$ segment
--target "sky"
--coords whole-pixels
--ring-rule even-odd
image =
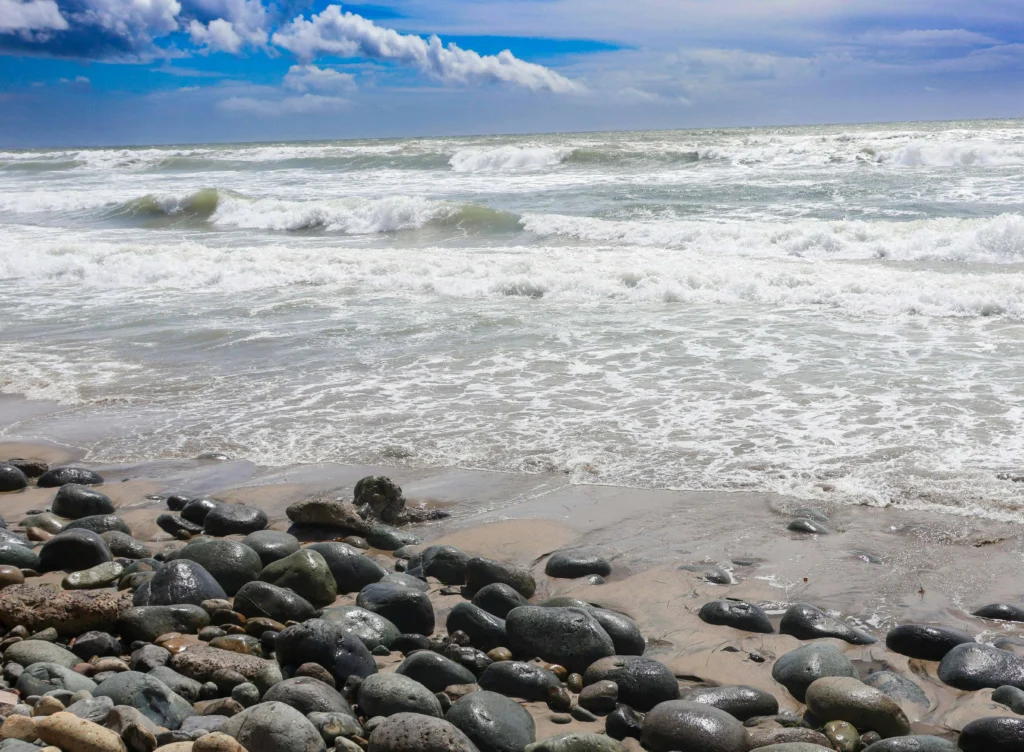
[[[7,148],[316,139],[1021,117],[1024,111],[1024,0],[483,0],[376,0],[372,5],[300,0],[0,0],[0,146]]]

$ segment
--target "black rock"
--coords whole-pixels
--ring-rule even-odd
[[[507,645],[507,639],[505,621],[470,603],[461,602],[454,607],[447,617],[446,628],[449,634],[459,631],[465,632],[469,636],[471,644],[482,651],[487,651]]]
[[[244,535],[266,528],[268,521],[267,514],[260,509],[240,504],[219,504],[206,515],[204,522],[204,532],[209,535],[224,536],[235,534]]]
[[[0,492],[8,492],[19,491],[27,487],[29,483],[28,478],[22,470],[12,464],[6,463],[0,463]]]
[[[358,507],[366,507],[373,516],[386,522],[394,522],[405,509],[406,502],[401,488],[390,479],[383,476],[369,476],[358,481],[354,488],[353,502]]]
[[[772,668],[772,677],[786,688],[798,700],[803,702],[807,688],[816,680],[826,676],[857,677],[857,672],[847,657],[834,646],[826,643],[813,643],[796,649],[779,657]]]
[[[1013,653],[977,643],[965,643],[951,649],[942,660],[938,669],[939,678],[945,683],[958,689],[967,690],[975,690],[987,688],[997,688],[1007,684],[1024,690],[1024,658]]]
[[[485,669],[476,681],[482,689],[513,697],[517,697],[529,701],[539,701],[548,699],[548,689],[561,687],[561,682],[554,673],[535,664],[516,661],[502,661],[493,663]]]
[[[0,565],[9,565],[24,569],[30,569],[34,571],[40,571],[41,567],[39,555],[33,550],[27,546],[9,539],[0,541]]]
[[[982,618],[1018,622],[1024,622],[1024,608],[1009,604],[989,604],[973,612],[973,615]]]
[[[997,717],[979,719],[968,723],[961,731],[957,744],[962,752],[1019,752],[1024,749],[1024,718]]]
[[[196,562],[185,559],[176,559],[164,565],[149,582],[148,593],[144,603],[136,602],[136,606],[159,606],[189,604],[199,605],[204,601],[212,599],[225,599],[227,595],[221,586],[206,569]],[[142,590],[136,591],[136,600],[142,600],[139,596]]]
[[[503,583],[494,583],[480,588],[472,598],[472,604],[501,619],[505,618],[509,611],[520,606],[529,605],[528,601],[511,586]]]
[[[412,533],[383,523],[377,523],[370,526],[365,533],[365,540],[374,548],[386,551],[393,551],[407,545],[414,545],[420,542],[418,537]]]
[[[387,574],[379,581],[382,583],[395,584],[418,590],[425,593],[429,592],[430,586],[425,580],[411,574],[405,573],[392,572]]]
[[[712,706],[679,700],[659,704],[647,714],[642,725],[641,743],[645,749],[655,752],[672,752],[676,750],[699,750],[703,752],[737,752],[748,749],[747,732],[743,725],[731,715]]]
[[[275,643],[277,659],[287,674],[291,674],[304,663],[317,663],[335,677],[336,686],[343,686],[348,677],[353,675],[363,677],[376,673],[376,665],[373,657],[361,641],[338,625],[321,619],[312,619],[288,628],[278,634]]]
[[[775,631],[768,617],[760,607],[744,601],[728,599],[712,601],[704,605],[699,612],[699,618],[705,622],[714,625],[727,626],[744,631],[769,634]]]
[[[133,538],[131,534],[127,534],[116,530],[101,533],[101,537],[107,545],[113,556],[137,560],[150,557],[150,551],[143,543]]]
[[[54,498],[52,505],[52,512],[59,516],[72,519],[77,519],[90,516],[113,514],[115,510],[113,502],[107,495],[77,483],[68,483],[60,486]]]
[[[897,653],[922,660],[940,661],[950,650],[960,644],[974,642],[974,638],[965,632],[953,629],[928,625],[910,624],[895,627],[887,633],[885,642],[887,648]]]
[[[160,666],[149,671],[148,675],[161,681],[176,694],[193,703],[200,699],[202,688],[201,683],[183,675],[166,666]]]
[[[206,611],[195,605],[176,605],[172,606],[150,606],[130,608],[122,614],[117,623],[117,630],[127,643],[135,641],[151,642],[161,635],[173,632],[194,634],[210,623],[210,618]]]
[[[434,577],[444,584],[449,585],[461,585],[465,583],[467,566],[470,559],[470,555],[452,546],[431,546],[423,550],[419,557],[420,566],[424,575]]]
[[[397,627],[387,619],[380,615],[366,610],[357,606],[338,606],[324,609],[321,618],[327,621],[337,624],[345,630],[358,637],[369,650],[381,647],[387,648],[389,653],[393,644],[401,637],[401,633]]]
[[[228,596],[234,596],[243,585],[258,579],[262,568],[261,558],[256,552],[244,544],[229,540],[205,540],[192,543],[184,547],[179,553],[178,559],[192,561],[202,566],[221,586]]]
[[[185,699],[175,694],[159,679],[134,671],[117,673],[100,683],[93,693],[95,697],[108,697],[117,705],[127,705],[135,708],[151,721],[170,730],[178,729],[186,718],[195,715],[193,708]]]
[[[597,608],[588,609],[612,640],[616,655],[642,655],[646,648],[646,643],[638,626],[633,620],[622,614],[607,609]]]
[[[679,566],[680,570],[692,572],[701,576],[707,581],[714,584],[728,585],[733,584],[733,577],[728,571],[716,565],[704,564],[692,564]]]
[[[39,566],[41,571],[79,571],[114,560],[106,544],[98,534],[89,530],[79,529],[62,532],[44,544],[39,554]]]
[[[401,634],[392,644],[391,649],[404,655],[408,655],[418,650],[429,650],[431,647],[431,642],[429,638],[423,635],[415,634]]]
[[[536,589],[535,579],[529,569],[497,561],[476,557],[467,562],[466,575],[467,593],[474,594],[482,588],[493,583],[503,583],[509,585],[527,599],[533,596]]]
[[[342,594],[361,591],[365,586],[379,582],[389,572],[373,559],[348,545],[340,542],[320,542],[311,544],[305,548],[319,553],[323,557],[335,580],[338,593]]]
[[[316,712],[328,712],[343,713],[353,717],[352,709],[349,704],[335,688],[312,677],[296,677],[281,681],[270,687],[262,698],[262,702],[281,702],[298,710],[304,715]]]
[[[236,739],[246,752],[324,752],[326,747],[316,727],[297,710],[279,702],[269,702],[255,705],[228,719],[220,731]]]
[[[611,566],[607,559],[595,553],[581,550],[557,551],[551,555],[545,566],[545,573],[548,577],[567,579],[573,579],[590,575],[599,575],[606,578],[611,572]]]
[[[476,682],[476,676],[469,670],[449,659],[437,653],[430,651],[418,651],[408,656],[396,670],[397,673],[407,676],[421,683],[433,692],[440,692],[450,685],[471,684]]]
[[[640,739],[643,719],[642,715],[626,705],[619,705],[614,711],[607,716],[605,730],[609,737],[620,741],[627,738]]]
[[[56,690],[67,690],[73,692],[84,690],[92,692],[97,686],[92,680],[77,673],[70,669],[56,663],[44,662],[36,662],[25,667],[18,677],[15,687],[22,697],[27,697],[33,695],[43,695]]]
[[[290,590],[255,580],[243,586],[236,594],[234,600],[234,609],[248,618],[259,617],[266,617],[282,623],[289,621],[301,622],[313,618],[316,611],[315,607],[302,597]]]
[[[288,533],[274,530],[265,529],[251,533],[242,540],[242,544],[246,545],[256,552],[264,566],[284,558],[298,551],[300,547],[300,543],[296,537]]]
[[[522,752],[525,747],[536,740],[536,729],[534,720],[526,710],[516,702],[497,693],[486,691],[477,691],[464,696],[457,700],[445,715],[445,719],[463,732],[476,746],[479,752]]]
[[[100,535],[110,532],[118,532],[129,536],[132,534],[129,526],[119,516],[112,514],[99,514],[79,518],[65,525],[64,531],[79,529],[89,530]]]
[[[204,498],[196,498],[188,501],[180,510],[180,516],[184,519],[195,524],[202,526],[208,513],[219,505],[220,502]]]
[[[1001,686],[992,693],[992,701],[1006,706],[1018,714],[1024,714],[1024,691],[1015,687],[1009,686]]]
[[[412,713],[439,718],[443,715],[440,703],[433,693],[419,682],[400,674],[389,673],[371,675],[364,679],[360,685],[357,693],[359,708],[367,716],[389,716],[401,713]]]
[[[10,458],[6,463],[11,465],[22,471],[28,478],[37,478],[44,474],[49,468],[48,464],[42,460],[21,458]]]
[[[90,631],[77,637],[69,649],[83,661],[87,661],[94,657],[104,657],[119,656],[123,654],[124,648],[119,639],[108,633],[97,631]]]
[[[867,645],[876,643],[877,639],[830,616],[811,604],[799,603],[791,606],[784,614],[780,623],[780,633],[790,635],[802,640],[809,640],[823,638],[835,638],[857,645]]]
[[[169,534],[176,537],[185,532],[189,536],[200,535],[203,531],[202,526],[197,525],[181,518],[180,516],[167,513],[162,513],[156,519],[156,524],[163,530]]]
[[[71,483],[82,485],[98,485],[103,483],[104,479],[99,474],[84,468],[72,467],[60,467],[49,469],[38,478],[37,483],[38,487],[46,488],[59,487]]]
[[[533,659],[538,657],[544,660],[562,665],[570,671],[581,673],[598,659],[614,655],[614,643],[600,624],[589,611],[577,608],[550,608],[530,606],[523,606],[509,612],[505,622],[509,648],[515,655]]]
[[[604,680],[614,681],[618,686],[618,698],[620,702],[640,711],[646,711],[663,702],[677,699],[679,695],[679,685],[672,671],[665,665],[652,659],[636,656],[612,656],[594,662],[583,675],[584,685],[588,686]]]
[[[361,589],[357,598],[357,605],[367,610],[385,617],[403,632],[428,635],[433,634],[435,619],[433,608],[429,598],[425,593],[395,584],[373,583]]]
[[[729,686],[692,688],[682,693],[679,699],[710,705],[725,711],[739,720],[744,721],[752,717],[776,715],[779,711],[778,701],[770,693],[748,686]]]

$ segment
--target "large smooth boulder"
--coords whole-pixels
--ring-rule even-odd
[[[1024,659],[1014,653],[978,643],[964,643],[951,649],[942,660],[938,669],[939,678],[945,683],[958,689],[970,691],[987,688],[996,688],[1006,685],[1024,689]]]
[[[37,481],[37,486],[41,488],[48,488],[59,487],[71,483],[82,485],[100,485],[105,481],[98,473],[84,468],[67,466],[51,468],[42,474]]]
[[[768,634],[773,633],[774,629],[766,613],[759,606],[744,601],[731,599],[721,599],[704,604],[698,614],[699,618],[706,623],[719,626],[727,626],[743,631]]]
[[[225,504],[218,505],[207,513],[204,522],[204,530],[206,534],[220,537],[234,534],[245,535],[266,528],[268,523],[267,514],[262,510],[257,508],[239,504]]]
[[[280,702],[265,702],[246,709],[229,719],[221,728],[221,732],[236,739],[247,752],[326,752],[326,746],[318,730],[301,712]]]
[[[118,621],[117,628],[128,644],[135,640],[151,642],[161,635],[173,632],[194,634],[204,627],[210,625],[210,615],[197,605],[185,604],[183,605],[134,607],[126,610]]]
[[[440,703],[433,693],[424,685],[404,675],[391,673],[385,674],[378,673],[366,677],[358,687],[358,703],[361,710],[366,716],[389,716],[401,713],[414,713],[420,715],[441,718],[443,714]]]
[[[271,687],[262,698],[263,702],[278,701],[298,710],[305,715],[316,712],[344,713],[353,716],[351,707],[342,695],[333,687],[312,677],[297,677],[281,681]]]
[[[503,620],[511,610],[520,606],[530,605],[528,601],[511,586],[503,583],[493,583],[480,588],[473,596],[471,604]]]
[[[54,498],[51,509],[53,514],[70,519],[77,519],[88,516],[113,514],[115,510],[113,502],[106,494],[76,483],[68,483],[59,488]]]
[[[79,663],[78,657],[70,651],[56,644],[42,640],[29,639],[11,644],[4,652],[4,663],[13,662],[24,666],[28,666],[35,663],[51,663],[70,669]]]
[[[345,543],[328,541],[309,544],[306,549],[320,554],[325,561],[335,581],[337,592],[342,594],[361,591],[366,586],[378,582],[389,573],[378,562]]]
[[[380,615],[366,610],[357,606],[336,606],[324,610],[321,619],[336,624],[344,630],[358,637],[369,650],[382,646],[389,649],[402,636],[400,630],[387,619]]]
[[[584,609],[523,606],[509,612],[505,622],[508,644],[513,654],[527,658],[538,658],[565,666],[569,671],[582,673],[593,663],[599,659],[614,655],[614,643],[591,613]]]
[[[847,657],[832,645],[825,643],[813,643],[796,649],[779,657],[772,668],[772,677],[786,688],[798,700],[803,702],[807,688],[816,680],[828,676],[850,677],[857,678],[857,672]]]
[[[894,652],[913,658],[924,660],[941,661],[949,651],[958,645],[975,642],[974,637],[960,630],[928,625],[909,624],[897,626],[886,634],[886,647]]]
[[[68,712],[59,712],[39,719],[36,724],[36,733],[46,744],[71,752],[121,752],[126,748],[117,733],[98,724],[78,717]],[[16,752],[16,748],[11,748],[9,752]]]
[[[114,557],[133,559],[141,559],[150,557],[151,553],[147,546],[130,535],[118,530],[111,530],[100,534]]]
[[[289,588],[316,606],[326,606],[332,604],[338,595],[335,581],[325,560],[317,551],[306,548],[266,566],[259,575],[260,580],[282,587]]]
[[[368,752],[479,752],[463,732],[450,723],[440,718],[433,718],[413,713],[400,713],[391,716],[374,729],[370,736]]]
[[[536,740],[536,725],[531,715],[517,702],[494,692],[478,691],[464,696],[457,700],[445,715],[445,720],[461,730],[481,752],[523,752],[524,748]]]
[[[288,533],[280,531],[266,529],[251,533],[242,540],[242,544],[246,545],[257,553],[261,560],[262,567],[294,553],[300,549],[300,543],[296,537]]]
[[[254,581],[243,586],[236,594],[234,600],[234,609],[248,618],[263,617],[283,623],[290,621],[301,622],[312,618],[317,610],[309,601],[290,590],[260,581]]]
[[[561,681],[554,673],[536,664],[517,661],[499,661],[489,665],[479,676],[477,682],[482,689],[508,696],[521,698],[528,701],[543,701],[547,699],[549,690],[561,687]]]
[[[430,635],[434,632],[435,618],[433,607],[427,594],[404,586],[388,583],[375,583],[365,587],[360,591],[356,602],[358,606],[388,619],[404,633]]]
[[[567,550],[553,553],[549,558],[545,567],[545,574],[551,578],[573,579],[595,574],[605,578],[611,574],[611,566],[607,559],[591,551],[577,550]]]
[[[5,462],[0,462],[0,493],[20,491],[28,486],[29,482],[28,478],[22,470],[15,466]]]
[[[532,573],[529,569],[498,561],[475,556],[466,565],[466,583],[467,591],[471,594],[492,583],[503,583],[512,587],[524,597],[528,599],[533,596],[536,590],[536,582]]]
[[[192,604],[198,605],[207,600],[216,599],[225,599],[227,595],[222,587],[204,567],[193,561],[185,559],[177,559],[167,563],[157,571],[148,584],[137,591],[134,601],[137,606],[162,606]]]
[[[642,724],[641,743],[645,749],[655,752],[674,752],[680,750],[699,750],[703,752],[746,752],[749,743],[747,733],[742,723],[724,711],[708,705],[680,700],[660,703],[647,714]]]
[[[113,559],[109,549],[98,533],[84,529],[75,529],[62,532],[45,543],[39,554],[39,566],[41,571],[66,571],[70,572],[84,570]]]
[[[824,677],[814,681],[806,690],[805,700],[808,708],[818,718],[845,721],[852,724],[860,731],[873,730],[883,737],[904,736],[910,733],[910,722],[898,704],[890,697],[854,678],[844,677]]]
[[[188,544],[179,553],[178,560],[188,560],[199,564],[218,582],[228,596],[234,596],[242,586],[258,579],[263,565],[259,555],[251,548],[235,541],[222,540],[205,540]]]
[[[16,681],[16,688],[24,698],[33,695],[42,695],[55,690],[66,690],[71,692],[86,691],[92,692],[96,686],[95,682],[65,666],[56,663],[38,662],[26,666]]]
[[[404,675],[421,683],[433,692],[439,692],[452,685],[472,684],[476,682],[476,676],[465,667],[436,652],[426,650],[412,653],[396,668],[396,673]]]
[[[335,678],[336,686],[343,686],[349,676],[368,677],[376,672],[376,664],[366,647],[357,637],[336,624],[320,619],[310,619],[303,623],[292,626],[279,633],[276,638],[276,651],[277,659],[288,675],[304,663],[316,663],[323,667]]]
[[[857,645],[868,645],[877,642],[876,638],[839,620],[829,616],[812,604],[798,603],[790,607],[784,614],[780,623],[779,633],[790,635],[802,640],[808,640],[824,638],[836,638]]]
[[[589,686],[605,680],[614,681],[618,687],[618,695],[619,701],[637,710],[645,712],[661,703],[679,698],[679,685],[672,671],[664,664],[653,659],[637,656],[611,656],[597,661],[590,665],[583,675],[584,685]]]
[[[156,724],[172,730],[179,728],[185,719],[196,714],[191,704],[183,698],[177,695],[159,679],[136,671],[128,671],[115,674],[101,682],[92,693],[96,697],[108,697],[117,705],[126,705],[135,708]]]

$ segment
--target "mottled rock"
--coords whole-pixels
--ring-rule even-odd
[[[50,587],[30,585],[13,585],[0,590],[0,621],[9,629],[21,624],[33,633],[49,628],[55,628],[61,636],[77,635],[93,630],[110,630],[121,616],[131,608],[132,597],[130,592],[93,591],[56,591]]]
[[[440,718],[432,718],[413,713],[398,713],[388,718],[372,731],[369,741],[368,752],[479,752],[463,732],[450,723]]]
[[[268,565],[260,572],[259,579],[281,587],[289,588],[316,606],[324,606],[332,604],[337,596],[336,583],[324,558],[314,550],[306,548]]]
[[[361,517],[353,504],[334,499],[324,498],[321,494],[292,504],[286,510],[287,518],[298,525],[320,528],[326,527],[365,536],[371,526]]]
[[[218,672],[223,671],[235,672],[243,680],[234,683],[251,682],[265,692],[268,688],[282,679],[281,670],[276,662],[240,653],[215,648],[200,644],[194,644],[171,657],[170,668],[198,682],[208,682],[216,679]]]
[[[62,587],[68,590],[96,589],[106,587],[117,581],[123,573],[123,566],[116,562],[112,561],[100,564],[86,570],[69,573],[63,578]]]

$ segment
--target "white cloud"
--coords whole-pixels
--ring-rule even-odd
[[[226,52],[236,54],[240,51],[244,43],[242,37],[236,32],[233,24],[223,19],[215,19],[205,25],[196,20],[192,20],[188,27],[191,41],[195,44],[203,47],[212,52]]]
[[[267,27],[269,23],[268,12],[259,0],[188,0],[189,11],[212,19],[207,23],[194,19],[188,23],[188,29],[192,43],[202,46],[206,52],[225,52],[237,55],[245,46],[262,47],[266,45],[268,38]]]
[[[67,20],[62,16],[55,0],[29,0],[25,3],[18,0],[0,0],[0,33],[64,30],[68,28]]]
[[[507,50],[495,55],[484,55],[449,44],[446,48],[435,35],[428,40],[380,26],[358,15],[342,11],[339,5],[331,5],[309,20],[300,16],[272,36],[273,43],[308,61],[325,54],[346,57],[363,57],[413,67],[448,84],[508,83],[535,91],[549,91],[559,93],[579,93],[585,90],[583,86],[543,66],[520,60]]]
[[[349,92],[355,89],[355,80],[353,75],[328,68],[320,68],[314,65],[309,64],[292,66],[283,79],[283,87],[302,93],[315,92],[323,94],[340,94]]]
[[[307,93],[300,96],[287,97],[278,100],[247,97],[231,97],[218,103],[218,108],[227,112],[248,113],[266,116],[276,116],[333,112],[343,109],[351,103],[346,98],[311,94]]]
[[[120,37],[138,39],[146,41],[165,35],[177,30],[179,26],[178,17],[182,7],[178,0],[86,0],[84,8],[74,14],[76,24],[99,27]]]

